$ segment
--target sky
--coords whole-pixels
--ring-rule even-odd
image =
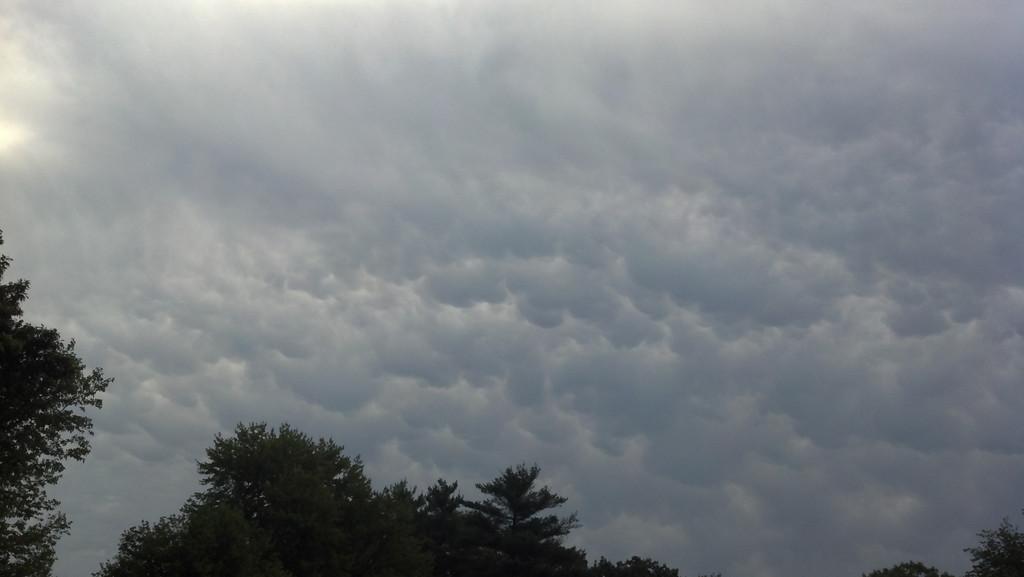
[[[52,490],[74,525],[58,546],[57,577],[86,577],[113,555],[123,529],[173,513],[200,486],[195,466],[215,437],[242,422],[288,423],[312,435],[332,438],[362,460],[377,488],[404,479],[424,489],[439,478],[458,481],[466,496],[510,465],[534,463],[582,524],[566,542],[586,549],[589,560],[651,557],[690,575],[720,571],[727,577],[852,576],[912,559],[962,575],[978,531],[1021,519],[1024,492],[1024,10],[1019,1],[491,1],[9,0],[0,9],[0,224],[13,278],[31,281],[25,319],[60,330],[86,362],[114,379],[96,413],[92,453]]]

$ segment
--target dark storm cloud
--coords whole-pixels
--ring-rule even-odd
[[[1014,5],[785,3],[772,5],[469,4],[245,2],[71,6],[23,1],[3,14],[5,79],[0,85],[0,186],[5,191],[0,219],[14,273],[32,280],[29,314],[76,340],[85,358],[117,378],[99,414],[94,454],[58,487],[76,529],[61,545],[59,571],[85,573],[111,554],[120,529],[173,511],[195,487],[194,461],[217,433],[247,420],[284,421],[344,443],[380,483],[407,478],[423,487],[442,476],[469,488],[516,462],[537,462],[585,523],[574,539],[594,556],[650,555],[688,572],[769,576],[864,572],[913,557],[958,572],[975,534],[1021,506],[1024,353],[1024,127],[1021,11]]]

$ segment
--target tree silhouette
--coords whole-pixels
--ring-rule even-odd
[[[578,549],[563,547],[562,540],[578,523],[576,513],[564,517],[544,513],[565,503],[567,499],[552,493],[547,486],[534,487],[541,471],[539,467],[522,464],[507,469],[493,481],[475,485],[487,498],[482,501],[468,501],[464,504],[471,511],[468,517],[469,541],[472,547],[468,562],[477,575],[517,575],[525,577],[581,574],[587,569],[585,554]]]
[[[234,575],[353,576],[380,577],[429,575],[429,558],[416,534],[414,492],[402,483],[374,492],[359,459],[348,458],[333,440],[315,440],[284,423],[276,430],[261,422],[237,426],[232,437],[217,436],[204,461],[197,465],[207,490],[196,494],[177,516],[166,517],[153,526],[145,523],[124,533],[117,556],[97,573],[97,577],[129,577],[151,575],[197,575],[205,577]]]
[[[111,383],[98,368],[89,373],[74,351],[74,340],[64,343],[57,331],[23,322],[21,304],[27,299],[28,281],[0,282],[0,573],[11,575],[49,575],[54,561],[54,547],[60,536],[69,533],[70,522],[57,509],[59,502],[46,494],[45,487],[59,481],[67,459],[84,460],[90,449],[87,436],[92,434],[92,419],[83,412],[88,407],[100,408],[102,402],[97,396]],[[0,254],[0,281],[12,261]]]
[[[993,530],[983,530],[978,535],[981,539],[980,545],[964,550],[972,556],[972,568],[966,573],[965,577],[1019,577],[1024,576],[1024,534],[1005,517],[998,528]]]
[[[941,572],[936,568],[927,566],[920,562],[908,561],[893,566],[889,568],[875,570],[862,577],[953,577],[949,573]]]

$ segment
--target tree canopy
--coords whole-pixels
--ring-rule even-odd
[[[862,577],[953,577],[949,573],[941,572],[936,568],[927,566],[921,562],[910,561],[897,564],[889,568],[875,570]]]
[[[494,480],[475,484],[481,495],[476,501],[461,495],[458,482],[441,479],[423,492],[403,481],[376,490],[358,457],[348,457],[332,439],[314,439],[285,423],[274,430],[263,423],[238,424],[231,436],[217,435],[198,467],[205,488],[186,502],[178,513],[125,530],[116,555],[95,573],[96,577],[143,577],[154,576],[225,577],[243,575],[258,577],[340,576],[373,577],[680,577],[679,570],[649,558],[634,556],[618,562],[602,557],[588,566],[585,551],[564,545],[565,538],[580,524],[576,514],[555,514],[568,500],[540,483],[540,466],[521,464],[504,469]],[[964,550],[972,555],[973,567],[964,577],[1024,577],[1024,535],[1006,519],[997,529],[979,532],[980,545]],[[914,560],[861,575],[865,577],[953,577],[947,573]],[[722,577],[718,573],[698,577]]]
[[[468,543],[471,553],[467,556],[474,575],[517,575],[525,577],[581,574],[587,568],[585,554],[580,550],[563,546],[561,541],[579,524],[575,513],[562,517],[547,512],[566,503],[566,498],[554,494],[547,486],[535,487],[541,469],[536,465],[528,467],[523,464],[507,469],[492,481],[475,485],[487,498],[481,501],[467,501],[463,503],[469,510],[466,523],[470,529]]]
[[[236,426],[233,438],[217,435],[213,447],[207,450],[208,460],[197,465],[207,491],[197,495],[194,501],[209,506],[221,506],[235,511],[252,526],[268,536],[271,548],[286,571],[293,575],[424,575],[428,560],[413,532],[414,507],[399,486],[374,491],[359,459],[345,456],[342,448],[332,440],[315,440],[286,424],[275,430],[262,423]]]
[[[159,575],[210,577],[249,575],[260,577],[313,576],[410,577],[534,577],[678,577],[678,571],[652,561],[635,558],[615,566],[604,560],[588,568],[585,551],[563,545],[564,538],[579,524],[575,514],[560,516],[550,512],[567,501],[538,482],[540,469],[538,465],[509,467],[494,480],[476,485],[485,498],[469,501],[458,492],[458,483],[442,479],[422,493],[402,481],[376,491],[364,473],[360,459],[346,456],[342,447],[329,439],[315,440],[286,424],[274,429],[263,423],[239,424],[230,438],[218,434],[198,467],[205,489],[195,495],[176,513],[152,523],[144,522],[123,532],[117,554],[94,575],[98,577],[137,577]]]
[[[1024,534],[1005,517],[998,528],[979,532],[980,543],[976,546],[963,549],[971,556],[972,566],[963,577],[1024,577]],[[907,561],[888,568],[875,570],[861,577],[952,577],[952,575],[919,562]]]
[[[415,506],[403,484],[374,492],[358,458],[348,458],[333,440],[315,440],[286,424],[274,429],[261,422],[237,426],[232,437],[217,436],[204,461],[197,464],[206,490],[196,494],[177,514],[130,529],[123,534],[117,555],[95,574],[99,577],[138,577],[152,575],[193,575],[205,577],[236,575],[283,576],[427,576],[430,560],[414,530]]]
[[[679,577],[678,570],[652,560],[634,556],[627,560],[613,563],[602,556],[591,568],[590,577]]]
[[[256,577],[284,577],[288,575],[272,549],[270,536],[244,519],[237,510],[226,506],[192,504],[186,508],[187,512],[162,518],[155,523],[144,522],[124,532],[121,537],[118,552],[113,560],[105,564],[97,574],[106,577],[131,577],[144,575],[157,576],[232,577],[242,575]]]
[[[983,530],[978,535],[982,541],[976,546],[964,550],[972,555],[972,567],[964,577],[1024,577],[1024,534],[1005,517],[998,528],[990,530]]]
[[[85,412],[87,407],[100,408],[101,402],[98,396],[112,380],[104,377],[100,368],[89,372],[74,350],[74,340],[64,342],[56,330],[24,322],[21,304],[27,299],[28,281],[1,282],[12,260],[0,254],[0,574],[22,576],[49,575],[54,561],[54,547],[58,539],[69,531],[70,523],[58,509],[59,502],[47,494],[46,487],[59,481],[67,459],[83,460],[90,450],[88,436],[92,434],[92,420]]]

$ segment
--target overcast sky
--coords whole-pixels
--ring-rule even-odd
[[[584,525],[570,539],[595,559],[649,556],[688,573],[720,571],[728,577],[853,576],[910,559],[962,574],[977,533],[1024,508],[1024,4],[1018,1],[458,1],[9,1],[0,10],[0,223],[13,278],[31,280],[26,317],[75,339],[83,360],[115,378],[96,417],[93,451],[84,465],[72,465],[55,492],[75,525],[58,546],[57,577],[86,577],[114,553],[121,530],[175,511],[198,486],[195,464],[216,435],[243,421],[288,422],[312,435],[332,437],[362,459],[377,487],[405,478],[423,488],[440,477],[459,481],[467,494],[511,464],[534,463]]]

